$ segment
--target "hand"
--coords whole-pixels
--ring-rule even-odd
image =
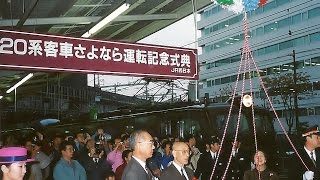
[[[90,156],[88,157],[93,157],[93,156],[95,153],[95,148],[91,148],[88,155]]]
[[[303,175],[303,180],[313,180],[314,178],[314,172],[312,171],[306,171]]]

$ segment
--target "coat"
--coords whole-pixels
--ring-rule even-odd
[[[137,160],[133,158],[131,158],[131,159],[128,163],[124,170],[124,171],[122,175],[122,180],[152,180],[153,177],[151,171],[148,172],[150,173],[146,173],[145,169],[141,166]]]
[[[315,151],[316,159],[316,168],[314,165],[310,157],[307,153],[304,148],[300,149],[299,148],[298,152],[301,157],[305,163],[309,170],[314,172],[314,180],[320,180],[320,150],[316,149]],[[289,179],[294,179],[298,180],[300,179],[302,180],[303,175],[307,170],[299,158],[296,154],[294,154],[290,157],[289,170]]]
[[[260,173],[260,180],[279,180],[279,179],[278,175],[274,172],[269,170],[270,169],[267,169],[261,172]],[[244,175],[243,180],[259,180],[259,175],[257,170],[255,169],[251,170],[248,170],[244,172]]]
[[[184,180],[181,175],[180,171],[172,164],[170,166],[165,169],[162,173],[160,177],[160,180]],[[191,179],[195,176],[193,176],[193,171],[189,168],[186,167],[184,168],[187,174],[188,178],[188,180],[193,180]]]

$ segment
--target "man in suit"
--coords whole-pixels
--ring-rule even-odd
[[[314,126],[310,128],[309,128],[302,134],[302,138],[304,142],[304,146],[303,148],[298,150],[298,152],[303,161],[304,161],[305,165],[303,164],[297,154],[293,154],[291,158],[291,162],[289,168],[289,179],[312,180],[310,179],[316,180],[320,180],[320,153],[319,149],[315,149],[319,147],[320,147],[320,142],[319,144],[320,139],[319,134],[320,136],[320,131],[318,130],[318,126]],[[307,165],[308,169],[304,166]]]
[[[182,142],[175,142],[172,147],[172,154],[174,158],[174,159],[171,165],[164,170],[160,177],[160,180],[173,180],[171,179],[178,180],[192,180],[193,176],[193,171],[189,168],[184,166],[189,163],[188,162],[190,154],[189,146],[186,143]]]
[[[232,139],[231,146],[232,144],[231,153],[230,151],[225,154],[230,155],[230,152],[232,156],[231,162],[229,167],[227,179],[240,180],[242,180],[245,171],[250,170],[251,166],[250,162],[251,162],[250,154],[251,154],[249,150],[243,148],[240,137],[238,137],[237,141],[234,141],[234,138]]]
[[[151,157],[152,157],[154,146],[154,144],[152,136],[147,132],[142,130],[139,130],[132,133],[129,138],[129,143],[130,147],[133,151],[131,160],[128,163],[124,171],[122,176],[122,180],[150,180],[154,179],[154,178],[151,172],[147,167],[146,164],[146,160]]]
[[[217,160],[216,168],[213,175],[212,180],[221,180],[226,167],[226,163],[227,161],[223,155],[221,153],[217,159],[219,148],[220,150],[220,140],[218,137],[214,137],[209,140],[208,145],[209,143],[209,152],[205,152],[201,154],[197,164],[197,168],[195,172],[195,176],[198,180],[201,174],[201,180],[209,180],[211,176],[214,166],[214,165]]]

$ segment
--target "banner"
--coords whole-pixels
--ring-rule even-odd
[[[171,47],[134,43],[119,42],[91,39],[69,37],[22,32],[4,30],[0,30],[0,68],[19,70],[25,70],[63,72],[73,72],[89,74],[93,73],[100,74],[107,74],[131,76],[178,79],[198,79],[197,56],[197,50],[193,49]]]

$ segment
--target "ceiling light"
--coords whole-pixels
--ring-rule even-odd
[[[130,5],[128,3],[124,3],[118,8],[107,16],[102,20],[99,22],[89,30],[81,36],[87,38],[92,36],[96,34],[104,27],[113,20],[128,9]]]
[[[3,97],[4,96],[0,96],[0,101]]]
[[[5,92],[8,93],[10,93],[11,92],[17,88],[22,84],[25,82],[33,76],[33,73],[29,73],[29,74],[17,83]]]

